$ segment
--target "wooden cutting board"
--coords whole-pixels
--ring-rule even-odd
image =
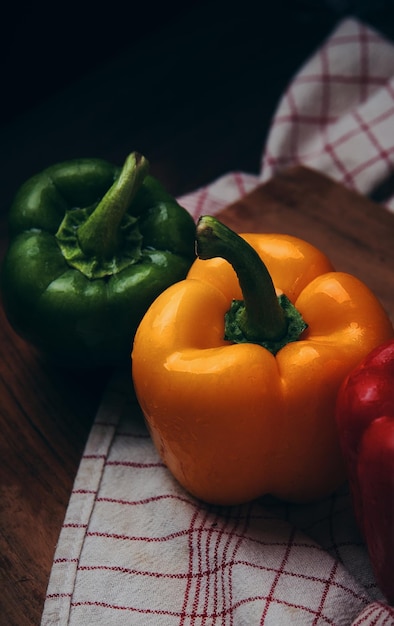
[[[349,272],[364,281],[380,300],[394,323],[394,214],[363,196],[348,189],[316,171],[303,167],[296,167],[286,171],[260,186],[240,200],[229,206],[218,215],[219,219],[238,232],[260,232],[285,233],[305,239],[319,248],[329,257],[337,270]]]

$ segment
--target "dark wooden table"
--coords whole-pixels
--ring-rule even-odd
[[[66,15],[47,13],[48,25],[36,9],[22,18],[14,9],[2,62],[2,107],[0,131],[1,210],[0,215],[0,253],[2,258],[7,244],[6,213],[16,188],[29,176],[52,163],[79,156],[98,156],[120,164],[131,150],[141,151],[151,161],[151,170],[175,196],[190,191],[229,171],[257,172],[270,121],[280,96],[294,73],[347,11],[333,10],[325,2],[288,0],[267,5],[263,18],[257,8],[261,3],[242,3],[243,11],[232,11],[224,1],[165,4],[168,11],[145,10],[136,20],[125,19],[116,3],[108,11],[82,14],[78,7],[70,7]],[[9,626],[39,625],[53,555],[81,455],[109,372],[93,372],[84,375],[51,367],[13,332],[0,308],[0,443],[1,447],[0,554],[1,572],[0,623]],[[360,1],[358,15],[393,38],[392,3]],[[57,20],[64,20],[60,30]]]

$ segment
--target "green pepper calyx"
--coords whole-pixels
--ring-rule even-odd
[[[148,171],[149,165],[148,161],[140,153],[133,152],[126,159],[119,176],[103,197],[97,204],[90,207],[74,208],[66,212],[65,216],[56,234],[57,241],[68,264],[77,269],[90,279],[101,278],[117,273],[126,267],[137,262],[141,257],[142,236],[138,226],[138,218],[127,212]]]
[[[197,255],[204,260],[216,257],[222,257],[231,264],[237,275],[243,296],[243,300],[234,300],[225,316],[225,339],[237,343],[256,343],[266,348],[274,355],[285,345],[298,339],[307,326],[299,312],[284,294],[277,296],[272,279],[264,263],[254,248],[236,233],[212,216],[201,216],[197,224],[196,235],[196,245]]]

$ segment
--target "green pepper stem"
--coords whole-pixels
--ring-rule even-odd
[[[120,174],[101,200],[86,222],[79,227],[77,235],[80,247],[86,256],[95,256],[102,259],[107,259],[114,255],[120,244],[120,225],[123,217],[146,176],[149,166],[147,159],[137,152],[133,152],[126,159]]]
[[[287,333],[287,321],[283,310],[279,303],[271,277],[264,263],[255,250],[243,238],[212,216],[202,216],[197,223],[196,236],[196,250],[199,257],[204,260],[216,257],[222,257],[231,264],[237,275],[244,299],[244,307],[238,322],[243,334],[250,342],[271,341],[279,339]]]

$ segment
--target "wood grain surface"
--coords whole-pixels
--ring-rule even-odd
[[[0,372],[0,465],[1,469],[0,492],[0,624],[6,626],[28,626],[39,625],[54,552],[79,462],[108,376],[108,372],[94,372],[79,374],[56,368],[46,362],[15,334],[8,324],[2,307],[0,307],[0,341],[1,349]]]

